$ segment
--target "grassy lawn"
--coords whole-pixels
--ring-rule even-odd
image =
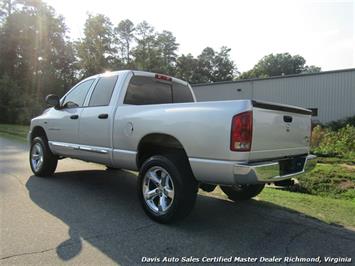
[[[298,187],[296,186],[295,192],[287,191],[270,187],[265,188],[258,198],[266,204],[270,203],[296,211],[323,221],[327,223],[348,226],[355,228],[355,169],[354,160],[344,160],[337,158],[320,158],[320,162],[313,171],[300,177]],[[0,124],[0,136],[10,137],[25,142],[28,131],[28,126],[18,125]],[[200,194],[206,195],[210,195],[226,199],[226,195],[217,187],[213,193],[207,193],[200,190]]]
[[[340,199],[344,199],[355,200],[355,165],[346,163],[318,163],[316,168],[310,172],[306,174],[297,177],[299,183],[293,189],[293,190],[309,194],[330,197]]]
[[[21,125],[4,124],[0,124],[0,136],[3,136],[12,138],[17,139],[22,141],[26,141],[27,134],[29,129],[29,126]]]
[[[270,187],[266,187],[258,197],[259,200],[263,202],[272,204],[305,214],[306,215],[320,220],[330,224],[335,224],[355,228],[355,200],[334,199],[332,198],[293,192],[281,190],[281,189]],[[201,191],[198,193],[205,195],[211,195],[219,198],[228,199],[218,186],[213,193],[208,193]]]
[[[286,191],[274,188],[266,188],[259,196],[260,200],[271,203],[297,211],[331,224],[337,224],[345,226],[350,226],[355,228],[355,200],[334,199],[332,198]]]

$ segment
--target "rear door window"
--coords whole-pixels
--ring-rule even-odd
[[[172,87],[171,82],[168,82],[157,80],[155,78],[139,76],[132,77],[127,90],[124,102],[125,104],[140,105],[161,104],[172,103]]]
[[[118,77],[117,75],[113,75],[115,76],[102,77],[100,78],[95,87],[90,99],[89,106],[105,106],[109,105],[114,88]]]

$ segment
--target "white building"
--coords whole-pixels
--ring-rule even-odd
[[[196,95],[197,101],[209,101],[239,99],[253,99],[295,105],[313,110],[313,119],[324,123],[349,117],[355,115],[355,69],[344,69],[346,70],[326,71],[317,73],[290,75],[267,78],[236,81],[220,82],[204,84],[193,84],[192,87]]]

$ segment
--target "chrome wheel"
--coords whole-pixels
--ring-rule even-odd
[[[32,146],[31,155],[31,161],[32,167],[35,171],[39,171],[43,163],[43,149],[40,143],[37,143]]]
[[[142,188],[144,201],[151,210],[159,215],[165,214],[168,211],[172,204],[174,199],[174,185],[171,177],[167,171],[163,168],[159,166],[154,166],[147,171],[144,177]]]

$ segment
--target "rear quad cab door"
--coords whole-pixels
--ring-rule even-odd
[[[113,95],[116,84],[117,83],[118,75],[109,75],[100,77],[94,87],[90,95],[88,105],[83,108],[79,126],[79,135],[80,157],[81,159],[94,162],[111,165],[112,141],[113,115],[117,105],[113,99]]]

